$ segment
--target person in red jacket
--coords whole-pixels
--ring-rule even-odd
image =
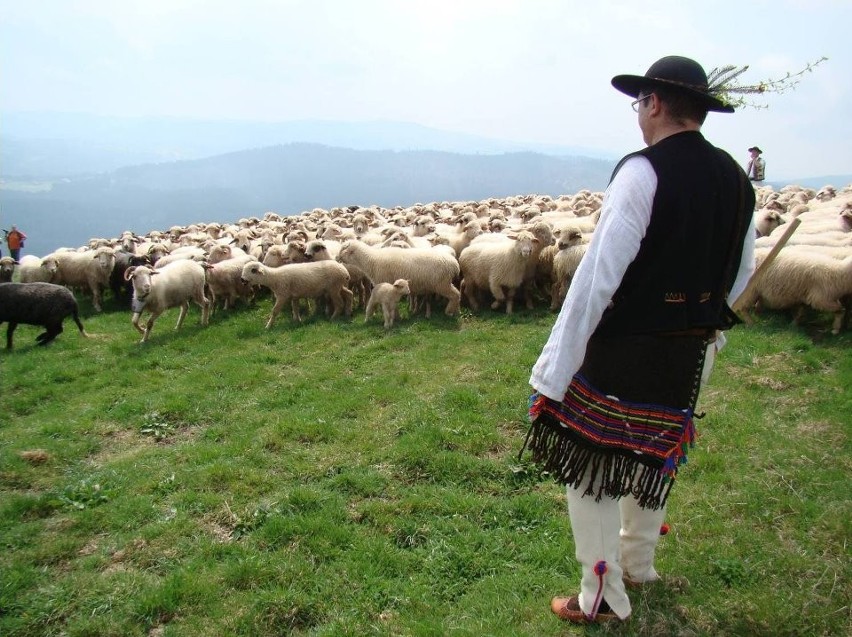
[[[9,248],[11,257],[17,262],[20,257],[20,252],[24,245],[27,235],[22,232],[13,224],[10,231],[4,231],[7,244]]]

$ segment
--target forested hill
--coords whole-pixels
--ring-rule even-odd
[[[417,202],[474,200],[530,193],[557,195],[585,189],[604,190],[615,162],[583,157],[560,157],[529,152],[483,155],[430,151],[366,151],[296,143],[218,155],[205,159],[133,166],[92,177],[69,178],[53,183],[49,189],[33,191],[4,188],[0,193],[3,225],[15,223],[30,235],[24,253],[42,255],[62,246],[81,246],[91,237],[112,237],[127,229],[141,233],[178,224],[212,221],[229,222],[245,216],[260,216],[270,210],[286,215],[312,209],[351,205],[407,206]]]

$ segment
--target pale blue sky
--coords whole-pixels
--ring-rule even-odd
[[[745,109],[733,115],[709,115],[704,134],[745,163],[749,145],[762,146],[770,180],[852,172],[852,47],[849,43],[851,1],[692,1],[456,0],[35,0],[0,0],[0,111],[67,111],[122,116],[153,116],[280,121],[310,118],[352,121],[387,119],[511,140],[585,146],[620,155],[643,145],[628,99],[609,86],[613,74],[642,74],[653,61],[666,54],[687,55],[709,68],[730,63],[751,65],[744,79],[755,81],[783,76],[825,55],[830,59],[805,76],[794,92],[766,97],[769,109]]]

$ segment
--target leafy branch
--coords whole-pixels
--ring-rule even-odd
[[[820,64],[828,60],[824,55],[817,60],[808,64],[798,72],[787,72],[784,77],[776,79],[768,79],[752,84],[739,84],[737,80],[748,70],[749,66],[726,65],[712,69],[708,75],[709,92],[731,106],[738,107],[768,108],[767,104],[758,104],[749,100],[747,96],[769,93],[781,94],[794,89],[798,85],[805,73],[809,73]]]

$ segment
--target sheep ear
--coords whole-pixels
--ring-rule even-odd
[[[135,270],[135,266],[132,266],[127,268],[124,272],[123,277],[125,281],[129,281],[132,277]]]

